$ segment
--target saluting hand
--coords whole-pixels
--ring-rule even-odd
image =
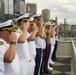
[[[39,20],[35,20],[35,22],[39,28],[43,26],[43,19],[42,18]]]
[[[28,29],[30,25],[30,22],[27,22],[23,24],[23,31]]]
[[[35,22],[32,26],[31,24],[31,27],[32,31],[36,31],[37,27]]]
[[[10,43],[11,41],[16,42],[17,38],[16,34],[14,33],[16,32],[11,32],[11,35],[9,35]]]

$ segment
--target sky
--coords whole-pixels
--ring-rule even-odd
[[[42,9],[50,9],[50,16],[51,14],[50,18],[52,19],[55,19],[56,15],[58,18],[58,23],[64,23],[64,18],[66,18],[68,24],[76,24],[76,0],[26,0],[26,3],[36,3],[37,5],[37,14],[41,14]]]

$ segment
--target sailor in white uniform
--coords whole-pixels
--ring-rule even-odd
[[[45,38],[45,35],[43,31],[43,24],[44,22],[41,16],[42,15],[34,15],[33,18],[34,16],[34,20],[37,26],[36,39],[35,37],[36,50],[36,54],[37,52],[35,61],[36,63],[34,75],[41,75],[42,74],[42,70],[41,65],[42,67],[42,62],[43,58],[42,60],[43,56],[43,43],[42,38]]]
[[[56,55],[58,43],[58,29],[56,25],[55,30],[56,34],[55,35],[55,42],[54,49],[52,57],[52,60],[56,60]]]
[[[0,75],[19,75],[19,60],[18,56],[16,52],[16,42],[17,38],[15,32],[17,29],[14,25],[14,23],[12,23],[12,20],[9,20],[5,22],[0,24],[0,59],[1,57],[0,62],[1,60],[0,65]]]
[[[45,23],[46,31],[46,37],[47,35],[46,42],[46,48],[45,57],[44,68],[44,72],[45,74],[49,74],[49,71],[52,71],[53,69],[54,68],[49,66],[49,61],[51,49],[51,39],[50,39],[52,35],[53,37],[51,30],[52,32],[52,27],[51,22],[47,22]]]
[[[29,27],[30,23],[30,19],[29,14],[25,14],[21,16],[17,19],[16,20],[17,24],[18,22],[19,29],[17,31],[17,36],[19,37],[17,45],[17,49],[16,47],[18,55],[19,56],[20,64],[20,74],[18,75],[28,75],[30,62],[31,60],[30,56],[28,43],[27,39],[28,33],[27,31]]]
[[[30,35],[27,39],[29,45],[29,49],[31,60],[30,64],[29,67],[30,65],[29,70],[29,74],[27,75],[34,75],[35,65],[35,63],[36,51],[35,41],[34,40],[36,36],[36,29],[37,27],[34,21],[34,18],[31,17],[30,20],[30,24],[31,22],[29,29],[28,28],[29,35]]]
[[[55,62],[53,62],[52,57],[54,51],[55,39],[55,33],[56,35],[55,29],[55,25],[52,29],[53,37],[49,38],[51,39],[51,50],[49,60],[49,64],[53,65]]]
[[[4,67],[4,61],[3,63],[4,59],[4,55],[5,51],[2,49],[4,49],[3,46],[3,42],[1,41],[1,37],[0,40],[0,75],[4,75],[4,70],[5,72]]]

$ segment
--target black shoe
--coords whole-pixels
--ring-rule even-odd
[[[51,74],[48,72],[44,72],[44,74]]]
[[[51,74],[53,72],[46,71],[48,72],[44,72],[44,74]]]
[[[51,59],[55,62],[55,61],[59,59],[56,58]]]
[[[49,69],[45,70],[44,69],[44,74],[50,74],[48,70]]]
[[[48,65],[51,67],[53,67],[53,65],[51,64]]]

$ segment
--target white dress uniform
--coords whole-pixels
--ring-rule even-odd
[[[0,55],[2,58],[2,59],[0,59],[1,60],[2,60],[2,63],[0,62],[2,65],[2,70],[1,70],[4,74],[5,75],[19,75],[19,70],[20,72],[19,67],[19,59],[17,55],[18,54],[16,54],[14,59],[12,63],[4,63],[4,66],[3,63],[4,55],[6,51],[9,47],[9,43],[8,45],[4,40],[0,38],[0,41],[4,42],[2,43],[4,44],[0,45],[0,50],[1,48],[0,52],[2,55],[3,56]],[[0,74],[0,75],[4,75],[2,74]],[[4,70],[5,68],[5,72]]]
[[[54,48],[54,41],[52,37],[51,39],[51,46],[50,57],[49,58],[51,59]]]
[[[52,38],[51,39],[51,48],[49,60],[48,65],[51,61],[51,64],[53,62],[52,59],[52,55],[54,50],[55,40],[55,31],[54,33],[54,37]]]
[[[42,49],[45,49],[46,48],[46,44],[45,39],[42,39],[43,44]]]
[[[55,36],[55,41],[58,41],[58,35]]]
[[[43,50],[43,39],[41,37],[37,36],[35,39],[36,48],[42,48]],[[38,32],[39,28],[37,26],[36,32]]]
[[[6,51],[6,47],[5,47],[1,38],[0,39],[0,75],[4,75],[5,70],[4,65],[3,58],[4,60],[4,55]]]
[[[29,66],[31,58],[30,57],[28,43],[26,39],[25,43],[17,43],[17,49],[16,47],[19,58],[20,62],[20,74],[18,75],[28,75],[29,70]],[[17,33],[17,37],[19,37],[22,33],[23,32],[19,29],[17,30],[18,32]]]
[[[36,51],[35,41],[31,41],[27,43],[29,44],[29,49],[31,60],[29,67],[30,65],[29,70],[29,71],[28,75],[34,75],[35,65],[35,63]],[[31,32],[30,35],[32,34]]]
[[[38,75],[40,74],[41,65],[42,65],[43,52],[43,41],[41,37],[37,36],[35,39],[36,48],[39,48],[37,49],[41,48],[42,49],[41,54],[41,59],[39,68]]]

